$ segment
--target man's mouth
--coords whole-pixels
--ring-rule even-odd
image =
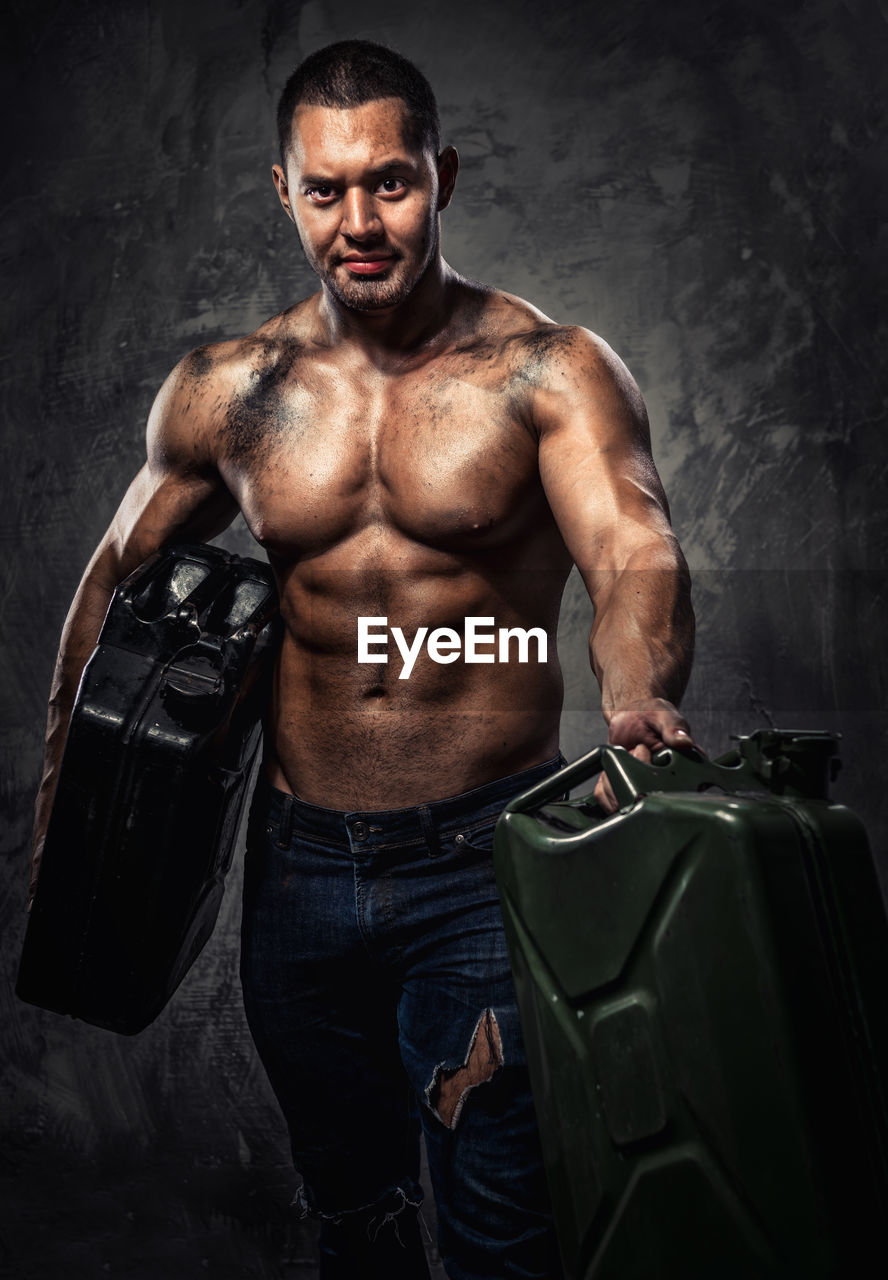
[[[350,272],[359,275],[370,275],[381,272],[393,264],[395,260],[394,255],[372,254],[358,255],[341,259],[342,262]]]

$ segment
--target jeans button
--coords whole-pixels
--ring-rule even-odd
[[[368,834],[368,825],[362,821],[359,822],[355,823],[352,829],[352,834],[355,839],[360,841],[365,840]]]

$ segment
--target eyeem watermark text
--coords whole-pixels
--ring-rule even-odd
[[[500,627],[493,631],[495,618],[485,616],[471,616],[464,619],[464,635],[450,627],[438,627],[431,631],[425,626],[419,627],[409,644],[401,627],[388,627],[388,618],[358,616],[358,663],[375,664],[388,662],[388,631],[392,636],[403,661],[399,679],[408,679],[424,643],[431,659],[438,664],[453,663],[461,657],[465,663],[506,663],[510,661],[513,640],[518,663],[530,662],[531,639],[535,641],[537,663],[547,663],[547,634],[543,628]]]

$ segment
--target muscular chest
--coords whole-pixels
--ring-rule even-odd
[[[228,426],[227,478],[236,492],[250,528],[268,548],[285,554],[310,554],[334,546],[370,526],[384,526],[418,542],[453,551],[495,544],[529,519],[542,500],[535,440],[523,424],[507,386],[497,380],[428,374],[392,379],[360,379],[331,376],[294,379],[257,397],[239,422],[236,409]]]

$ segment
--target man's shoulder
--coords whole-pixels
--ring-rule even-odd
[[[501,347],[517,370],[535,378],[544,375],[548,371],[556,372],[566,366],[584,366],[606,364],[616,358],[608,344],[590,329],[576,324],[564,324],[552,319],[533,304],[518,296],[489,286],[473,285],[478,297],[474,327],[479,337]]]
[[[310,340],[310,318],[311,298],[269,319],[248,335],[198,346],[183,357],[173,369],[158,394],[148,420],[148,455],[198,457],[212,461],[218,456],[231,415],[250,398],[267,392],[276,381],[287,376]]]
[[[243,336],[203,345],[189,352],[179,363],[174,371],[176,378],[188,384],[199,394],[210,392],[216,401],[221,394],[226,399],[243,391],[256,379],[285,364],[289,368],[311,342],[312,326],[312,299],[308,299],[270,318],[252,332]]]
[[[504,291],[485,289],[484,308],[476,327],[501,355],[501,361],[506,367],[512,402],[539,435],[596,414],[610,421],[646,422],[643,400],[634,379],[620,357],[602,337],[583,325],[557,323],[528,301]]]

